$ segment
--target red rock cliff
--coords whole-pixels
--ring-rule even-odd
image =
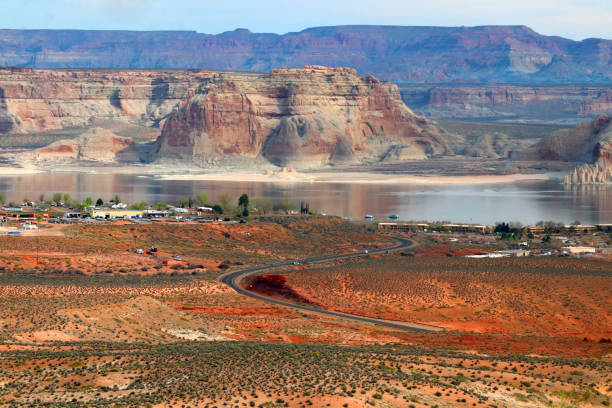
[[[380,82],[373,76],[358,78],[354,69],[309,66],[302,69],[276,69],[267,74],[218,73],[201,85],[192,95],[188,95],[177,109],[165,123],[157,145],[156,159],[186,160],[204,166],[217,164],[223,161],[234,164],[238,159],[280,165],[309,166],[359,160],[386,160],[424,157],[449,152],[443,133],[424,118],[415,115],[403,102],[395,85]]]

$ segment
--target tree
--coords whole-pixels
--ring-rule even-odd
[[[163,211],[167,209],[168,205],[164,202],[158,202],[153,206],[155,210],[159,211]]]
[[[197,203],[201,206],[207,206],[208,204],[209,199],[207,194],[203,193],[201,193],[196,196]]]
[[[281,200],[274,205],[274,210],[279,211],[281,211],[285,213],[289,213],[290,211],[295,209],[295,207],[292,203],[287,200]]]
[[[220,196],[218,205],[219,204],[225,214],[235,214],[236,212],[236,208],[233,204],[234,200],[230,194],[225,193]]]
[[[254,201],[254,206],[259,213],[263,215],[273,210],[274,206],[273,201],[267,198],[255,198]]]
[[[213,213],[218,214],[223,214],[223,208],[218,204],[216,204],[212,207]]]
[[[247,194],[242,194],[239,198],[238,202],[238,206],[244,209],[248,209],[249,203],[249,198]]]
[[[65,204],[70,204],[71,202],[71,198],[70,194],[66,193],[64,194],[63,195],[63,200]]]
[[[308,202],[302,202],[304,201],[300,202],[300,213],[303,214],[308,214],[310,213],[309,204]]]
[[[92,206],[93,202],[92,198],[91,197],[87,197],[83,202],[83,206],[88,207]]]
[[[144,210],[147,206],[148,208],[148,203],[143,201],[141,202],[134,203],[129,206],[130,209],[137,210]]]
[[[0,196],[0,203],[2,203],[3,205],[4,201],[4,197],[1,193]]]
[[[504,222],[496,224],[494,231],[496,233],[508,233],[510,232],[510,228],[509,224],[508,224]]]
[[[98,207],[103,205],[104,203],[102,199],[103,198],[98,198],[96,202],[96,206],[98,206]]]
[[[185,199],[180,199],[178,202],[178,207],[183,208],[187,207],[189,202],[189,200],[184,198]]]
[[[190,196],[189,198],[188,196],[188,208],[192,208],[194,203],[195,203],[195,199],[194,198]]]
[[[118,195],[119,194],[115,194],[115,197],[111,201],[115,203],[116,204],[122,203],[121,202],[121,201]]]
[[[59,205],[61,203],[62,199],[62,193],[54,193],[53,195],[53,199],[52,201],[57,205]]]

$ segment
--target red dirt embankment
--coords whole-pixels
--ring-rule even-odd
[[[298,303],[312,304],[316,304],[316,303],[298,293],[288,285],[286,276],[277,274],[264,274],[247,277],[243,284],[244,288],[255,293],[266,296]]]

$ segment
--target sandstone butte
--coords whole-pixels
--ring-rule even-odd
[[[612,115],[600,115],[591,121],[583,123],[571,129],[558,131],[550,137],[541,141],[534,146],[532,152],[537,159],[586,162],[583,166],[578,167],[565,177],[565,184],[603,184],[612,183]]]
[[[154,156],[156,161],[165,160],[187,161],[202,166],[236,163],[236,160],[303,167],[342,162],[419,159],[450,152],[444,132],[422,117],[415,115],[402,101],[397,86],[381,82],[372,76],[358,77],[354,69],[307,66],[300,69],[276,69],[267,74],[218,73],[203,81],[199,87],[185,97],[178,108],[164,123]]]

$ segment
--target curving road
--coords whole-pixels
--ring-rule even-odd
[[[241,279],[251,274],[264,272],[274,269],[284,267],[293,266],[294,262],[286,262],[266,266],[249,268],[229,273],[221,277],[220,281],[228,285],[237,292],[243,295],[278,305],[289,307],[300,311],[304,311],[356,321],[363,322],[396,329],[425,332],[433,332],[445,330],[439,327],[416,323],[391,321],[367,317],[345,313],[321,309],[300,304],[296,304],[268,297],[251,292],[241,287],[239,283]],[[306,265],[362,256],[366,255],[365,251],[359,253],[355,253],[307,258],[299,263]],[[413,242],[408,239],[397,237],[392,238],[399,243],[395,246],[369,251],[368,254],[375,254],[407,248],[412,246]]]

